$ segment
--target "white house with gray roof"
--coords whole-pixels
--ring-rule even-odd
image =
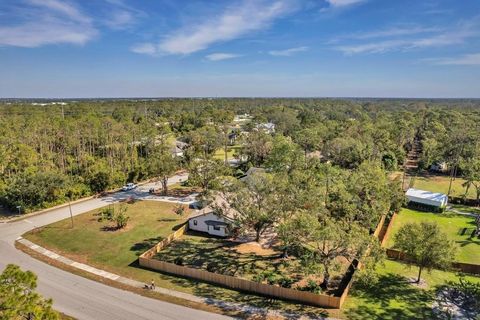
[[[217,194],[211,203],[207,207],[197,211],[189,217],[188,224],[189,229],[195,231],[204,232],[216,236],[225,237],[230,236],[233,229],[233,211],[225,200],[221,196],[221,194]],[[229,209],[225,211],[225,215],[216,212],[215,207],[220,208]]]
[[[190,217],[188,223],[189,230],[191,230],[208,233],[208,234],[216,236],[225,237],[229,236],[231,231],[229,227],[231,223],[230,219],[218,215],[212,211],[202,212],[204,211],[199,211],[199,212]]]

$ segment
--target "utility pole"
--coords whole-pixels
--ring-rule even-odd
[[[70,194],[68,198],[69,200],[69,208],[71,223],[71,229],[75,228],[74,227],[74,223],[72,210],[71,203],[71,196]]]
[[[458,166],[461,154],[463,154],[464,146],[463,142],[462,144],[460,153],[457,153],[454,165],[453,166],[451,171],[451,175],[450,179],[448,192],[447,195],[449,197],[451,192],[452,184],[453,181],[456,177]]]

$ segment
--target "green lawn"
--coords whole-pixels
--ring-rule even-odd
[[[478,214],[480,214],[480,209],[479,207],[465,206],[467,205],[457,204],[449,204],[448,206],[455,210],[467,213]]]
[[[227,149],[227,158],[230,159],[234,158],[234,154],[242,147],[238,145],[234,145],[236,146],[228,146]],[[214,159],[224,160],[225,158],[225,154],[223,146],[222,148],[218,149],[213,156]]]
[[[433,192],[438,192],[448,194],[448,192],[450,181],[450,176],[443,176],[428,175],[424,176],[416,176],[413,187],[417,189],[425,190]],[[456,196],[460,197],[464,195],[465,191],[465,187],[462,186],[465,180],[460,178],[456,178],[452,183],[452,188],[450,194],[452,196]],[[475,200],[475,193],[474,188],[470,188],[467,197]]]
[[[243,244],[213,237],[207,237],[202,234],[190,232],[179,239],[173,242],[159,253],[155,258],[165,261],[174,263],[176,259],[181,258],[184,266],[198,268],[221,274],[229,275],[255,281],[255,276],[267,271],[271,272],[278,276],[287,277],[293,280],[301,280],[303,276],[298,273],[299,267],[298,262],[293,259],[287,260],[279,258],[281,252],[277,250],[263,249],[259,246],[255,244],[247,243]]]
[[[408,282],[407,278],[416,278],[418,270],[414,267],[409,268],[406,264],[390,260],[386,260],[384,266],[379,267],[377,271],[379,278],[379,282],[374,288],[363,288],[354,284],[346,301],[343,308],[341,317],[347,319],[395,320],[406,319],[432,319],[431,308],[431,304],[435,296],[435,291],[437,287],[444,284],[448,281],[458,281],[459,276],[454,273],[434,270],[430,273],[426,272],[422,274],[422,279],[426,281],[426,288],[420,288]],[[480,283],[480,277],[467,276],[466,279]]]
[[[135,269],[127,267],[136,260],[138,255],[171,233],[175,227],[184,222],[185,218],[179,217],[173,213],[173,204],[154,201],[140,201],[133,204],[127,204],[128,208],[127,214],[131,217],[125,230],[105,231],[104,228],[112,224],[108,222],[98,222],[95,215],[100,210],[96,210],[74,217],[74,228],[70,229],[70,220],[66,219],[26,234],[25,238],[71,257],[75,260],[85,262],[92,265],[105,268],[112,272],[123,273],[127,275],[134,275]]]
[[[480,239],[476,238],[470,238],[470,234],[475,226],[474,218],[472,217],[447,213],[434,213],[422,212],[404,208],[401,211],[394,222],[389,238],[387,240],[386,247],[392,247],[394,242],[394,235],[399,229],[403,225],[409,222],[432,221],[438,223],[442,230],[448,235],[449,239],[455,241],[458,246],[456,261],[476,264],[480,264]],[[461,236],[461,232],[464,227],[468,228],[465,234]]]
[[[103,231],[102,227],[109,226],[106,222],[98,222],[95,214],[100,210],[96,210],[74,217],[74,228],[70,229],[70,219],[66,219],[28,233],[24,237],[44,247],[71,258],[76,261],[87,263],[98,268],[147,283],[153,279],[158,286],[209,298],[220,299],[231,302],[246,303],[260,307],[280,309],[287,312],[326,314],[326,312],[320,308],[305,306],[299,304],[256,296],[222,288],[209,284],[188,279],[180,278],[141,268],[138,263],[138,256],[172,232],[174,228],[185,220],[172,213],[173,204],[155,201],[140,201],[128,206],[128,214],[131,218],[126,230],[114,231]]]

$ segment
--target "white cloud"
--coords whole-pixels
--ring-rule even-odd
[[[138,20],[146,15],[144,12],[128,5],[122,0],[105,0],[108,4],[107,12],[103,20],[105,25],[111,29],[116,30],[121,30],[129,28],[135,24]]]
[[[366,1],[364,0],[326,0],[326,2],[328,2],[330,6],[335,7],[343,7],[359,3]]]
[[[295,9],[294,0],[278,0],[271,2],[267,2],[263,0],[243,0],[237,5],[228,7],[224,12],[218,15],[208,17],[201,23],[190,25],[186,25],[174,32],[168,35],[156,47],[157,54],[190,54],[207,48],[212,44],[236,39],[252,32],[267,28],[276,19],[290,12]]]
[[[131,51],[135,53],[142,54],[152,55],[156,55],[158,51],[157,52],[157,48],[154,44],[150,43],[143,43],[141,44],[137,44],[130,48]]]
[[[427,33],[438,32],[442,30],[434,27],[430,28],[416,26],[411,27],[395,27],[387,29],[369,32],[365,32],[353,34],[344,38],[359,39],[366,39],[388,37],[392,37],[418,34]]]
[[[308,49],[308,47],[304,46],[300,47],[296,47],[283,50],[274,50],[267,52],[271,55],[276,56],[291,56],[297,53],[307,51]]]
[[[456,57],[444,58],[440,58],[428,59],[426,60],[430,62],[437,65],[463,65],[476,66],[480,66],[480,53],[475,53],[473,54],[467,54],[460,56]]]
[[[105,21],[105,23],[109,28],[119,30],[119,29],[123,29],[129,26],[134,23],[135,20],[133,15],[131,12],[124,10],[115,10],[111,15],[108,20]]]
[[[211,61],[218,61],[230,59],[241,57],[241,55],[228,53],[214,53],[206,56],[207,59]]]
[[[86,23],[90,23],[91,19],[87,16],[80,12],[80,10],[76,6],[71,3],[67,1],[51,0],[28,0],[27,2],[35,6],[39,7],[43,7],[52,11],[52,12],[56,12],[65,16],[71,19],[71,20]]]
[[[348,45],[341,45],[334,48],[346,54],[349,55],[364,53],[382,53],[394,51],[403,51],[433,47],[451,46],[452,45],[462,44],[469,39],[480,35],[479,22],[477,18],[467,23],[463,23],[447,32],[434,32],[432,27],[432,34],[427,36],[406,38],[396,38],[392,40],[383,40],[379,41]],[[387,36],[385,33],[383,36],[381,32],[376,32],[377,36],[379,33],[381,37]]]
[[[90,17],[81,12],[81,10],[72,3],[68,1],[50,0],[27,0],[22,7],[15,7],[9,12],[9,16],[20,22],[10,25],[0,25],[0,46],[14,46],[30,48],[50,44],[68,43],[73,44],[82,45],[95,37],[99,32],[94,28]]]

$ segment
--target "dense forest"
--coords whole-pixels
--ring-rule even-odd
[[[480,102],[473,100],[430,100],[314,99],[264,99],[256,98],[206,99],[92,100],[66,101],[57,104],[50,101],[25,101],[7,100],[0,104],[0,203],[13,210],[19,206],[25,212],[54,205],[117,187],[127,182],[157,177],[164,182],[178,169],[185,168],[191,172],[192,180],[205,189],[209,188],[210,181],[205,172],[206,163],[212,166],[211,175],[226,174],[239,175],[252,166],[265,166],[278,171],[289,171],[310,159],[341,169],[358,170],[365,162],[378,164],[383,170],[394,171],[401,167],[414,140],[418,138],[423,148],[420,164],[425,170],[435,163],[446,162],[457,175],[462,175],[474,185],[479,184],[480,160]],[[233,144],[237,146],[235,156],[244,162],[237,170],[229,170],[220,159],[212,159],[216,151],[226,149]],[[183,157],[171,156],[177,141],[182,141]],[[234,116],[247,114],[249,121],[240,126],[235,125]],[[257,129],[260,123],[274,123],[274,133]],[[234,132],[235,142],[230,138]]]

